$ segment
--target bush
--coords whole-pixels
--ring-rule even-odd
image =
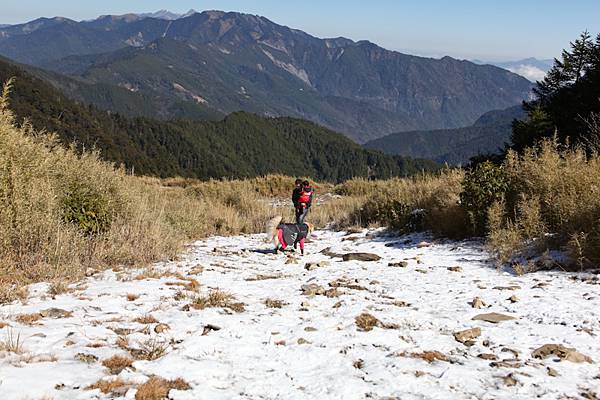
[[[63,217],[65,221],[76,225],[80,231],[87,235],[92,235],[106,232],[110,227],[115,211],[111,209],[109,201],[103,194],[97,192],[93,187],[81,183],[77,183],[72,185],[65,194],[62,203],[63,213]]]
[[[472,233],[476,235],[481,235],[485,234],[487,225],[487,216],[488,210],[493,203],[502,200],[508,188],[509,183],[506,175],[502,168],[495,165],[489,161],[477,165],[475,169],[467,173],[462,183],[462,191],[460,194],[460,203],[467,213],[471,225]]]

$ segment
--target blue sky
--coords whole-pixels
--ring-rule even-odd
[[[274,0],[195,0],[105,0],[101,1],[73,0],[2,0],[0,23],[21,23],[42,16],[63,16],[78,20],[94,18],[102,14],[121,14],[129,12],[145,12],[163,9],[180,12],[193,8],[199,11],[210,9],[245,12],[264,16],[278,23],[303,30],[318,37],[344,36],[356,40],[367,39],[389,49],[427,56],[439,57],[445,55],[468,59],[479,58],[487,61],[510,60],[527,57],[550,58],[556,56],[586,28],[595,35],[600,29],[600,0],[496,0],[422,0],[418,1],[392,0],[306,0],[296,1]]]

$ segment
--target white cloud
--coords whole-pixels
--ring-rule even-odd
[[[532,65],[520,64],[521,65],[514,66],[506,69],[512,72],[520,75],[526,78],[531,81],[535,82],[536,81],[541,80],[546,76],[546,72],[539,68]]]

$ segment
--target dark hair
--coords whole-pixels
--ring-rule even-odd
[[[308,180],[304,180],[306,181],[302,182],[302,185],[308,187],[310,186],[310,184]]]
[[[295,185],[299,185],[302,184],[302,180],[300,179],[296,179],[295,181]]]

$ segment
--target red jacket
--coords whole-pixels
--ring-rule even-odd
[[[307,208],[311,206],[313,193],[313,189],[309,187],[305,187],[298,198],[298,204],[297,208]]]

